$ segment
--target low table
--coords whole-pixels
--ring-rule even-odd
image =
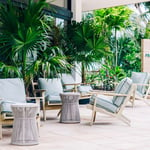
[[[38,141],[39,135],[37,126],[36,117],[38,110],[38,105],[36,104],[27,103],[23,103],[21,104],[13,104],[12,106],[12,110],[14,117],[13,129],[11,141],[11,144],[18,145],[35,145],[39,143]]]
[[[60,95],[62,102],[62,106],[60,120],[61,123],[80,123],[80,119],[79,106],[79,99],[80,95],[79,93],[67,92],[65,93],[61,93]]]

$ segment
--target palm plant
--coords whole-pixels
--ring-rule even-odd
[[[1,50],[0,57],[1,61],[9,65],[15,66],[15,67],[19,68],[20,74],[24,79],[29,75],[30,76],[28,73],[30,72],[28,66],[29,64],[33,62],[27,60],[29,56],[33,56],[34,51],[41,48],[42,40],[44,40],[42,25],[41,23],[43,15],[42,14],[42,10],[46,5],[45,0],[39,1],[38,3],[34,3],[33,0],[29,0],[28,7],[24,9],[17,8],[12,5],[14,4],[9,1],[8,0],[8,5],[2,5],[0,11],[1,17],[0,15],[1,22],[1,26],[0,33],[1,31],[0,38],[0,46]]]
[[[138,11],[140,15],[139,20],[140,18],[142,23],[143,22],[144,23],[146,27],[145,32],[145,38],[150,38],[150,2],[143,2],[145,3],[141,3],[135,4],[135,6]],[[144,6],[144,10],[143,8]]]
[[[118,45],[118,39],[119,35],[118,31],[120,31],[129,27],[130,25],[129,17],[132,12],[130,9],[125,6],[118,6],[120,7],[116,7],[110,8],[102,9],[94,11],[94,17],[96,21],[96,22],[100,27],[103,23],[104,30],[109,31],[108,34],[109,32],[108,38],[114,38],[115,43],[113,43],[112,47],[113,47],[112,51],[114,55],[114,65],[117,66],[118,64],[118,50],[119,52]],[[111,45],[110,46],[111,48]]]
[[[48,6],[45,0],[40,0],[35,2],[34,0],[29,0],[26,8],[19,8],[12,5],[14,4],[10,1],[7,2],[7,5],[1,5],[0,8],[0,52],[0,73],[1,77],[23,77],[28,88],[28,86],[31,79],[40,72],[41,75],[46,73],[48,75],[49,73],[54,71],[55,73],[60,72],[60,68],[66,68],[65,64],[66,62],[65,58],[60,48],[53,47],[51,41],[50,32],[52,31],[45,20],[45,16],[43,12],[43,8]]]
[[[78,23],[74,21],[71,24],[68,28],[67,37],[66,42],[67,40],[66,50],[65,48],[65,53],[69,60],[69,61],[73,62],[75,61],[79,63],[81,63],[82,82],[84,83],[85,82],[86,70],[89,66],[91,66],[93,62],[100,61],[106,55],[110,54],[109,50],[106,43],[105,42],[104,38],[97,33],[95,28],[91,21],[84,21],[84,20]]]

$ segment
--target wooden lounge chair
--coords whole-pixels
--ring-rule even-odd
[[[133,84],[132,85],[132,80],[130,78],[126,78],[122,80],[121,80],[119,84],[116,87],[114,93],[105,93],[108,95],[101,95],[100,96],[98,92],[93,93],[92,98],[91,96],[90,104],[86,107],[92,110],[92,114],[91,123],[90,122],[91,126],[95,120],[96,116],[97,111],[98,112],[106,114],[119,119],[123,121],[125,123],[129,125],[130,125],[130,120],[122,114],[122,112],[124,109],[126,105],[126,104],[130,99],[130,97],[134,95],[135,88]],[[113,96],[112,97],[108,97],[109,94],[109,96]]]
[[[49,78],[40,78],[39,77],[38,82],[33,82],[32,84],[33,86],[34,96],[37,96],[38,93],[42,94],[39,96],[43,97],[41,104],[42,106],[43,114],[44,122],[46,119],[46,110],[60,110],[62,105],[60,96],[59,94],[63,92],[63,88],[62,86],[61,79],[59,78],[47,79]],[[38,86],[38,88],[35,88],[35,86]],[[59,111],[58,116],[60,112],[61,111]]]
[[[76,88],[82,83],[79,83],[75,82],[75,81],[72,75],[70,74],[64,73],[60,75],[61,80],[63,87],[64,93],[65,91],[68,92],[77,92],[78,89]]]
[[[25,89],[23,79],[17,78],[9,78],[5,79],[0,79],[0,139],[2,139],[2,126],[7,125],[12,125],[13,123],[13,116],[11,106],[12,104],[23,103],[27,103],[26,99],[27,100],[31,99],[35,99],[37,104],[39,104],[41,98],[33,97],[26,97],[25,93]],[[39,123],[40,119],[38,116],[38,126],[39,128]]]
[[[148,98],[150,90],[150,74],[147,72],[132,72],[131,78],[133,82],[133,85],[134,83],[136,87],[135,96],[135,100],[143,100],[146,104],[150,105],[148,102]]]

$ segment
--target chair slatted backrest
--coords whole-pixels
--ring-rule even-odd
[[[127,78],[122,79],[115,89],[115,93],[122,94],[129,94],[130,90],[131,90],[132,84],[133,83],[131,79],[127,77]],[[112,101],[114,102],[112,103],[118,107],[119,107],[125,102],[123,101],[127,98],[124,96],[114,96]]]
[[[131,78],[134,84],[137,84],[137,90],[141,95],[145,94],[148,88],[148,86],[145,86],[147,84],[148,85],[150,80],[150,74],[147,72],[132,72]],[[141,85],[138,85],[139,84]]]

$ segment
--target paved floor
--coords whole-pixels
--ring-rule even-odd
[[[3,129],[3,138],[0,142],[0,150],[150,150],[150,106],[146,105],[143,101],[136,101],[134,108],[129,106],[125,108],[124,113],[131,121],[131,128],[122,122],[118,120],[104,115],[99,113],[97,115],[96,122],[93,126],[89,126],[89,122],[91,117],[91,110],[87,109],[85,105],[80,106],[81,124],[67,124],[59,123],[59,118],[55,118],[57,111],[48,111],[47,115],[50,116],[46,122],[42,122],[42,126],[40,129],[40,144],[33,146],[19,146],[11,145],[10,142],[12,130],[11,128]]]

